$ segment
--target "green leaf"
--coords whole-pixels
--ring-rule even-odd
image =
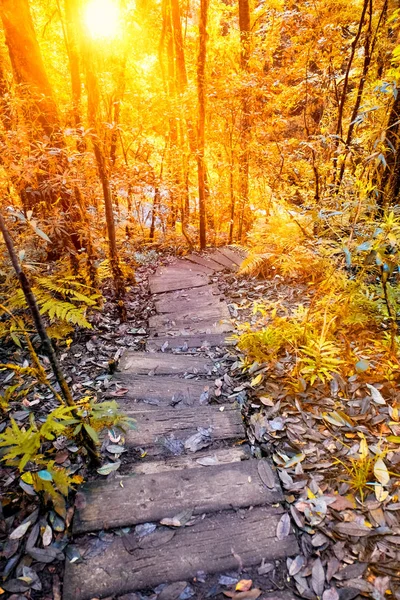
[[[99,443],[99,440],[97,432],[94,429],[91,425],[84,423],[84,428],[93,441],[97,444]]]
[[[361,359],[356,363],[355,368],[358,374],[366,371],[370,368],[370,362],[364,359]]]
[[[82,423],[78,424],[76,428],[75,428],[73,432],[73,436],[75,436],[81,431],[82,427]]]
[[[121,464],[121,461],[117,461],[114,463],[107,463],[101,467],[97,469],[97,472],[102,475],[107,475],[114,471],[118,470]]]
[[[42,470],[37,473],[39,477],[39,478],[45,481],[52,481],[53,479],[53,478],[50,472],[46,470]]]

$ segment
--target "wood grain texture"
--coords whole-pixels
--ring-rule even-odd
[[[294,555],[299,551],[295,537],[291,535],[279,542],[275,536],[277,525],[283,510],[261,507],[241,512],[240,516],[232,512],[209,516],[204,519],[200,519],[191,527],[179,528],[171,538],[171,534],[157,531],[141,541],[136,541],[132,533],[127,541],[116,535],[113,541],[101,554],[80,563],[71,563],[67,561],[64,582],[64,600],[89,600],[93,598],[103,598],[128,592],[153,587],[168,580],[170,582],[194,578],[199,570],[210,574],[238,569],[238,555],[244,566],[255,566],[260,564],[262,559],[268,560]]]
[[[205,391],[213,389],[214,383],[205,379],[197,380],[170,377],[151,377],[144,375],[132,375],[128,373],[117,373],[113,378],[129,390],[124,397],[124,401],[128,399],[144,401],[151,404],[160,405],[174,405],[180,402],[189,406],[202,403],[206,404],[208,400],[203,400],[202,396]]]
[[[244,259],[243,258],[239,253],[239,252],[232,249],[228,247],[222,247],[217,250],[229,259],[239,267],[242,263]]]
[[[212,307],[221,303],[225,303],[225,301],[219,293],[218,288],[214,285],[208,285],[204,286],[201,286],[192,290],[188,289],[178,290],[157,295],[154,300],[157,314],[175,312],[179,310],[183,310],[185,311],[192,310],[193,304],[197,307]]]
[[[208,267],[215,271],[220,271],[224,269],[224,266],[217,262],[213,261],[211,255],[205,256],[201,256],[194,254],[190,254],[185,257],[188,261],[201,265]]]
[[[153,374],[157,376],[171,375],[198,374],[211,374],[213,370],[213,362],[209,359],[199,356],[193,356],[179,355],[160,353],[148,353],[132,351],[125,351],[119,362],[118,370],[122,373],[136,375],[144,375]]]
[[[170,337],[193,336],[204,335],[226,334],[233,331],[233,326],[229,323],[211,319],[206,319],[191,323],[183,321],[174,325],[163,325],[159,324],[155,327],[150,327],[150,335],[154,335],[157,334],[161,336],[166,335]]]
[[[164,329],[169,327],[173,329],[179,327],[184,329],[188,326],[195,325],[199,325],[203,323],[212,323],[219,324],[223,320],[229,320],[231,317],[228,307],[225,303],[215,304],[215,301],[211,306],[201,307],[194,304],[184,310],[180,309],[176,309],[172,312],[151,316],[149,319],[149,327],[155,329],[158,327]]]
[[[274,489],[268,489],[261,481],[257,468],[257,460],[253,459],[245,462],[213,466],[206,468],[191,469],[148,475],[125,476],[112,480],[92,481],[81,486],[80,491],[86,502],[84,507],[76,510],[73,523],[73,531],[77,533],[129,526],[139,523],[160,520],[167,517],[172,517],[187,509],[193,510],[193,515],[229,509],[269,504],[282,500],[283,496],[278,481]]]
[[[222,266],[226,268],[234,271],[238,269],[238,268],[237,264],[218,250],[215,250],[211,255],[213,261],[214,261],[222,265]]]
[[[175,270],[171,267],[165,267],[156,274],[149,277],[149,286],[152,294],[157,294],[176,290],[199,287],[209,284],[209,277],[202,273],[179,270]]]
[[[159,442],[164,437],[173,435],[175,439],[184,440],[197,431],[197,427],[212,428],[212,439],[217,440],[242,438],[244,434],[242,418],[239,410],[229,405],[217,406],[198,406],[194,408],[177,407],[173,408],[155,408],[146,410],[136,409],[131,410],[125,402],[121,408],[127,415],[136,419],[137,423],[137,429],[128,431],[126,435],[126,445],[131,446],[145,447]]]
[[[151,351],[161,350],[163,347],[165,352],[168,352],[174,349],[186,351],[189,349],[203,349],[215,347],[222,347],[230,345],[235,345],[235,342],[228,339],[226,334],[214,334],[188,335],[172,336],[162,336],[152,337],[147,340],[146,345],[147,349]],[[168,342],[167,346],[164,345]]]
[[[189,455],[174,456],[166,458],[162,460],[146,460],[147,457],[132,466],[132,472],[139,474],[146,474],[148,475],[165,471],[172,471],[180,469],[198,468],[201,466],[205,469],[210,467],[197,462],[206,459],[216,460],[217,464],[223,464],[243,461],[250,459],[250,450],[248,446],[244,445],[241,446],[212,449],[212,447]]]
[[[215,273],[215,270],[207,266],[202,265],[197,263],[194,263],[185,259],[179,259],[175,261],[170,265],[177,269],[181,269],[188,270],[194,272],[204,273],[205,274],[211,276]]]

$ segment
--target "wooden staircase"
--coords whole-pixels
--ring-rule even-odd
[[[115,380],[130,391],[119,402],[123,411],[137,420],[137,430],[127,433],[124,445],[131,460],[123,473],[87,483],[79,490],[79,500],[73,523],[74,543],[83,559],[76,561],[67,560],[64,581],[64,600],[88,600],[96,598],[139,598],[132,592],[153,589],[163,583],[190,582],[202,572],[207,575],[261,565],[262,561],[283,558],[294,554],[299,550],[293,532],[278,540],[277,529],[285,512],[282,505],[283,495],[275,473],[268,461],[250,458],[240,411],[230,393],[214,387],[219,365],[209,357],[210,349],[225,346],[231,324],[220,321],[229,318],[228,306],[209,277],[223,269],[237,270],[242,258],[229,247],[215,251],[210,257],[191,255],[157,271],[150,279],[150,290],[155,296],[157,315],[150,318],[150,337],[147,343],[147,352],[126,352]],[[290,592],[266,593],[261,598],[292,599]],[[172,592],[171,600],[179,600],[179,585],[176,597]],[[145,457],[135,461],[133,457],[139,454]],[[189,353],[196,348],[196,356]]]

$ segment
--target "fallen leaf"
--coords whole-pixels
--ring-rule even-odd
[[[288,570],[290,576],[293,576],[297,574],[304,567],[306,563],[306,558],[302,555],[297,555],[293,561],[292,561]]]
[[[270,465],[267,460],[262,459],[259,460],[257,465],[258,473],[263,483],[270,489],[274,489],[276,486],[276,482],[274,474]]]
[[[42,534],[42,538],[43,546],[45,547],[49,546],[52,540],[52,530],[51,528],[47,523],[46,526]]]
[[[180,527],[186,525],[191,519],[193,514],[193,510],[185,510],[171,518],[163,518],[160,522],[160,524],[165,526],[172,527]]]
[[[117,462],[103,464],[103,466],[97,469],[97,472],[102,475],[108,475],[112,472],[118,470],[121,464],[121,461],[115,461]]]
[[[31,524],[31,521],[27,521],[27,522],[20,525],[12,532],[11,533],[9,537],[12,540],[17,540],[23,537],[29,528]]]
[[[285,538],[289,535],[291,526],[290,519],[289,515],[286,512],[281,518],[278,523],[276,533],[278,540],[282,540]]]
[[[388,470],[384,462],[381,458],[378,458],[375,463],[374,468],[374,474],[377,480],[384,486],[388,484],[390,480],[390,476],[388,472]]]
[[[248,580],[242,579],[244,580],[240,580],[236,585],[235,590],[241,592],[249,591],[251,589],[252,585],[252,580]]]
[[[325,576],[325,572],[320,558],[317,558],[314,562],[312,569],[311,576],[311,581],[312,587],[314,591],[317,596],[321,596],[324,590]]]
[[[367,383],[366,387],[370,390],[372,399],[376,404],[385,405],[386,403],[380,392],[373,386]]]
[[[341,511],[347,509],[355,509],[356,507],[355,499],[350,499],[349,497],[341,496],[338,495],[333,503],[330,504],[330,507],[336,509],[334,510]]]
[[[341,522],[334,525],[334,530],[342,534],[350,536],[359,537],[363,537],[369,535],[372,529],[364,525],[360,525],[356,523],[352,522]]]
[[[336,589],[332,587],[327,590],[324,591],[322,596],[322,600],[339,600],[339,595]]]

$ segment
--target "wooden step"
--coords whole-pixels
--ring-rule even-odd
[[[270,489],[264,484],[258,472],[259,461],[254,459],[243,462],[212,466],[206,469],[198,468],[146,475],[130,475],[108,480],[98,480],[86,483],[79,489],[83,499],[83,507],[76,510],[72,530],[77,533],[129,526],[140,523],[171,518],[183,511],[190,509],[195,514],[215,512],[232,508],[240,508],[275,503],[284,497],[275,475],[275,487]]]
[[[214,275],[215,271],[208,266],[201,265],[197,263],[194,263],[185,259],[181,259],[173,262],[169,265],[177,269],[188,270],[192,272],[198,272],[203,273],[210,276]]]
[[[161,526],[148,536],[138,540],[133,532],[125,536],[115,535],[110,545],[106,546],[102,553],[81,562],[66,562],[64,582],[64,600],[90,600],[94,598],[103,598],[142,589],[154,588],[160,583],[187,580],[196,576],[199,570],[210,574],[238,569],[238,556],[243,567],[258,566],[264,560],[272,560],[294,555],[299,551],[295,537],[291,534],[282,540],[276,539],[276,529],[284,509],[259,507],[252,510],[211,515],[203,519],[198,519],[193,526],[172,530]],[[108,509],[114,513],[118,509],[112,497]],[[84,553],[84,540],[76,544]]]
[[[157,294],[177,290],[204,286],[209,282],[209,278],[205,274],[196,272],[188,272],[180,270],[175,270],[171,267],[165,267],[156,274],[149,277],[149,285],[151,294]]]
[[[172,336],[159,336],[149,338],[146,342],[147,349],[151,351],[156,351],[163,350],[164,352],[168,352],[174,350],[185,352],[191,349],[205,350],[211,348],[229,346],[235,345],[235,341],[230,341],[226,334],[205,334],[190,335],[189,334],[171,337]]]
[[[129,350],[125,351],[119,362],[118,370],[124,374],[139,375],[162,376],[169,375],[200,374],[205,375],[210,374],[215,370],[213,361],[204,357],[198,356],[195,357],[191,356],[160,353],[152,353],[138,352]]]
[[[194,254],[188,254],[185,258],[191,262],[208,267],[215,271],[220,271],[224,269],[224,266],[217,262],[212,260],[212,255],[205,256],[201,256]]]
[[[185,311],[179,310],[170,313],[166,313],[159,315],[155,315],[149,318],[149,327],[155,329],[159,327],[164,329],[169,327],[173,329],[179,327],[184,328],[191,325],[198,325],[202,323],[212,323],[219,324],[223,320],[229,320],[231,317],[228,307],[225,303],[221,303],[208,307],[197,307],[197,311],[195,305],[192,305],[191,310],[188,306]]]
[[[198,406],[194,408],[178,407],[174,408],[164,407],[151,407],[130,409],[128,403],[120,403],[121,410],[130,417],[136,419],[137,429],[128,431],[125,436],[127,445],[145,448],[150,445],[159,443],[160,439],[173,435],[175,439],[184,441],[196,432],[198,427],[207,429],[212,427],[211,436],[213,441],[229,439],[244,438],[244,430],[240,410],[229,405],[216,406]]]
[[[128,373],[116,373],[113,379],[129,390],[123,398],[124,402],[127,400],[133,400],[144,401],[150,404],[157,405],[175,405],[180,402],[188,406],[208,403],[207,396],[211,395],[214,388],[214,382],[204,379],[198,380],[169,377],[151,377],[144,375],[132,375]]]
[[[237,264],[229,258],[223,254],[219,250],[215,250],[209,257],[210,258],[214,261],[220,264],[225,268],[232,270],[237,270],[238,268]]]
[[[222,303],[226,304],[224,299],[220,295],[218,289],[215,285],[207,285],[198,287],[192,290],[188,289],[178,290],[177,291],[160,294],[154,298],[156,310],[158,314],[175,312],[181,310],[187,311],[192,309],[193,303],[197,308],[207,307],[211,308]]]
[[[187,323],[183,320],[181,324],[179,323],[173,326],[163,325],[159,325],[155,327],[150,327],[150,335],[154,335],[157,334],[162,336],[167,335],[171,337],[181,337],[187,335],[193,336],[200,335],[211,335],[228,333],[233,331],[233,327],[230,323],[220,322],[210,319],[202,320],[197,323]]]
[[[234,263],[238,266],[240,267],[244,259],[239,253],[239,252],[228,247],[220,247],[222,248],[218,248],[218,251],[224,255]]]
[[[250,450],[248,446],[244,444],[239,446],[203,450],[190,455],[173,456],[158,460],[148,460],[147,456],[136,463],[132,465],[132,471],[138,474],[144,474],[148,475],[165,471],[170,471],[203,467],[205,469],[215,464],[224,464],[244,461],[250,459]]]

